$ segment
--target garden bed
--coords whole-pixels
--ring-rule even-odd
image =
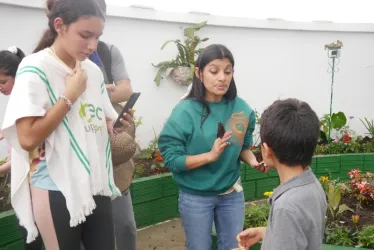
[[[178,187],[172,178],[171,173],[166,173],[147,177],[142,177],[134,180],[131,186],[131,194],[133,202],[136,223],[138,228],[155,224],[179,216],[178,209]],[[330,175],[333,178],[349,179],[347,172],[352,169],[359,168],[363,171],[369,171],[374,172],[374,153],[369,153],[365,154],[330,155],[322,156],[314,156],[311,168],[318,177]],[[241,169],[241,177],[246,201],[256,200],[264,198],[264,193],[272,190],[279,185],[279,179],[277,174],[274,170],[266,174],[259,172],[246,164],[242,164]],[[10,215],[11,219],[7,219],[7,227],[3,222],[3,215],[9,213],[14,213],[8,210],[7,212],[0,213],[0,230],[12,230],[19,234],[16,218],[14,214]],[[3,239],[1,232],[0,239]],[[13,243],[18,241],[13,239]],[[365,218],[364,214],[361,215]]]
[[[10,181],[10,174],[2,174],[4,175],[0,175],[0,212],[5,211],[12,209],[10,201],[10,187],[9,189]]]
[[[328,205],[326,225],[324,239],[324,243],[327,244],[323,249],[374,249],[374,174],[370,172],[364,172],[357,169],[353,169],[347,173],[348,180],[330,179],[326,176],[321,176],[320,181],[325,191]],[[245,224],[244,228],[262,227],[266,226],[270,210],[270,206],[267,203],[263,204],[252,204],[246,208],[245,220]],[[214,242],[216,239],[214,227],[212,235]],[[271,195],[268,191],[264,195]],[[253,249],[258,249],[258,245]]]

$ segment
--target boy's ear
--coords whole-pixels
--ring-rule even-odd
[[[274,168],[275,164],[275,160],[273,151],[268,146],[266,143],[262,143],[262,148],[261,150],[264,162],[268,167]]]

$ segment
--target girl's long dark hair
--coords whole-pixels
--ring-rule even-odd
[[[18,67],[22,60],[25,56],[24,52],[20,49],[16,47],[11,48],[16,50],[15,52],[17,53],[14,53],[9,50],[4,50],[0,51],[0,72],[8,76],[13,76],[11,77],[15,78]]]
[[[214,60],[219,59],[228,59],[234,68],[234,59],[232,54],[228,48],[223,45],[219,44],[212,44],[204,49],[200,54],[197,60],[195,65],[198,69],[200,74],[209,63]],[[194,100],[202,104],[203,108],[202,116],[201,127],[210,113],[210,109],[208,104],[205,100],[206,89],[204,85],[198,77],[194,73],[193,79],[192,86],[191,90],[188,95],[184,98],[185,100],[190,99]],[[234,78],[233,76],[229,88],[224,97],[228,101],[233,100],[237,95],[237,90]]]

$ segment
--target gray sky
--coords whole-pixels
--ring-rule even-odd
[[[374,0],[185,0],[181,1],[169,0],[107,0],[107,4],[122,5],[120,6],[143,5],[153,7],[157,10],[176,12],[184,12],[195,11],[206,12],[214,15],[257,18],[261,19],[274,18],[279,18],[291,21],[299,21],[306,22],[318,20],[327,20],[342,23],[374,23]]]

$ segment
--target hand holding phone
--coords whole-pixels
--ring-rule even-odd
[[[134,92],[130,97],[126,104],[125,105],[123,109],[119,115],[116,121],[113,126],[113,128],[117,128],[122,126],[121,119],[123,119],[125,113],[126,113],[131,109],[133,108],[136,102],[140,95],[140,93]]]
[[[224,125],[220,122],[218,122],[217,134],[217,138],[221,138],[222,139],[226,131],[225,130]]]

